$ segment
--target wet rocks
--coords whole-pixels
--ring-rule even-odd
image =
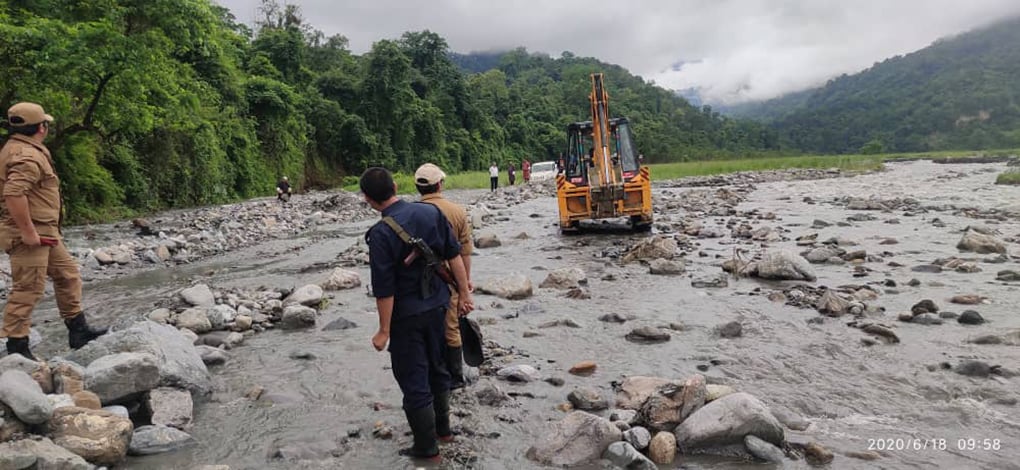
[[[987,378],[992,372],[994,368],[987,363],[982,361],[968,360],[958,364],[952,369],[958,374],[971,377]]]
[[[65,394],[73,395],[80,391],[84,390],[84,368],[79,365],[69,361],[63,360],[59,361],[50,361],[53,365],[52,374],[55,392]]]
[[[694,279],[691,283],[692,287],[697,288],[723,288],[728,287],[728,281],[726,275],[719,275],[715,276],[710,276]]]
[[[629,376],[624,379],[616,388],[617,395],[615,401],[618,408],[629,410],[640,410],[643,404],[652,396],[658,394],[660,388],[667,387],[678,388],[682,386],[682,382],[657,377],[641,376]]]
[[[685,420],[694,412],[705,404],[708,395],[705,377],[699,374],[695,374],[687,379],[684,383],[681,397],[682,407],[680,413],[680,419]]]
[[[817,279],[809,263],[803,258],[798,255],[788,251],[782,250],[768,251],[757,264],[757,276],[764,279],[779,280],[815,281]]]
[[[512,398],[495,384],[489,383],[478,388],[475,392],[475,397],[478,399],[479,403],[485,406],[497,407],[512,401]]]
[[[898,337],[891,329],[882,325],[874,324],[865,324],[859,326],[863,331],[879,338],[887,343],[899,343],[900,339]]]
[[[826,246],[819,247],[802,254],[803,256],[808,262],[816,264],[826,263],[829,259],[843,256],[846,252],[846,251],[835,246],[826,245]]]
[[[541,288],[548,288],[566,290],[577,288],[581,285],[587,283],[587,277],[583,270],[576,268],[562,268],[550,272],[545,279],[539,286]]]
[[[40,424],[49,420],[54,411],[53,406],[36,381],[24,371],[16,369],[11,369],[0,374],[0,402],[9,407],[20,421],[29,424]]]
[[[649,262],[649,272],[653,275],[678,275],[683,273],[684,265],[682,261],[670,260],[658,258]]]
[[[926,313],[939,313],[939,308],[935,302],[929,299],[925,299],[915,304],[911,309],[911,313],[914,315],[918,315]]]
[[[798,414],[784,407],[781,406],[777,407],[773,407],[771,411],[778,421],[791,430],[804,431],[810,426],[810,423]]]
[[[957,320],[960,324],[971,325],[977,325],[985,323],[985,319],[976,311],[972,310],[968,310],[963,312]]]
[[[228,323],[233,322],[237,314],[236,310],[228,305],[219,304],[207,309],[206,310],[206,315],[212,328],[215,329],[221,329]]]
[[[928,313],[914,316],[910,319],[911,323],[929,326],[941,325],[945,322],[942,319],[934,314]]]
[[[503,244],[496,234],[491,232],[489,233],[481,233],[475,238],[474,243],[475,248],[484,249],[499,247]]]
[[[190,305],[197,307],[210,307],[215,305],[215,297],[209,286],[203,284],[199,284],[183,290],[179,292],[181,298]]]
[[[753,435],[773,444],[781,445],[785,435],[781,425],[766,406],[756,398],[746,393],[735,393],[711,402],[700,408],[678,426],[675,431],[678,447],[684,449],[695,449],[741,443],[747,435]]]
[[[706,402],[710,402],[736,392],[732,387],[723,385],[711,384],[706,384],[706,396],[705,398]]]
[[[1006,245],[1001,241],[992,236],[980,233],[972,228],[966,232],[957,245],[958,250],[968,252],[973,252],[981,254],[996,253],[1007,253]]]
[[[668,237],[658,235],[640,241],[628,250],[623,256],[622,261],[624,264],[640,260],[649,261],[660,258],[670,260],[675,257],[678,246],[675,239]]]
[[[310,328],[314,327],[316,323],[317,313],[314,309],[301,305],[291,305],[284,309],[280,326],[284,329],[297,329]]]
[[[150,455],[168,452],[184,447],[195,442],[190,435],[178,429],[160,425],[148,425],[141,426],[134,430],[128,450],[131,455]]]
[[[325,331],[331,331],[344,330],[353,328],[357,327],[357,324],[351,321],[347,320],[343,318],[339,318],[332,321],[325,326],[322,330]]]
[[[161,425],[184,430],[190,428],[193,417],[193,403],[191,394],[187,391],[171,388],[163,387],[150,390],[146,404],[151,416],[150,422],[155,425]]]
[[[531,382],[539,379],[540,377],[539,371],[530,365],[513,365],[511,366],[505,367],[497,371],[497,376],[505,380],[513,382]]]
[[[323,289],[317,285],[311,284],[294,290],[284,301],[284,307],[301,305],[308,307],[318,306],[322,300],[323,294]]]
[[[584,361],[574,365],[569,369],[569,373],[574,375],[583,376],[588,376],[594,373],[597,367],[596,363],[592,361]]]
[[[716,328],[716,333],[722,338],[736,338],[741,337],[743,332],[742,326],[738,321],[733,321],[728,323],[721,325]]]
[[[640,343],[660,343],[668,341],[671,339],[669,332],[650,326],[636,327],[624,337],[630,341]]]
[[[627,442],[614,442],[608,446],[602,457],[602,458],[609,461],[619,468],[638,470],[657,470],[658,467],[649,459],[635,449],[632,445]]]
[[[579,388],[572,391],[568,394],[568,401],[572,404],[575,409],[587,411],[598,411],[608,409],[609,403],[607,399],[603,397],[598,391],[590,388]]]
[[[0,359],[0,374],[8,370],[16,369],[20,370],[28,374],[37,382],[44,393],[51,393],[54,391],[53,376],[50,367],[44,362],[39,362],[30,360],[19,354],[11,354]]]
[[[67,359],[87,366],[101,357],[121,352],[130,352],[147,353],[156,358],[160,378],[159,385],[186,389],[194,393],[204,394],[210,387],[210,378],[207,369],[192,340],[173,327],[149,321],[141,321],[125,329],[106,334],[70,354]]]
[[[968,295],[959,295],[955,296],[950,299],[950,303],[962,305],[977,305],[983,303],[985,299],[984,297],[977,295],[970,294]]]
[[[330,277],[321,285],[322,289],[328,291],[343,290],[355,288],[361,286],[361,280],[360,275],[356,272],[341,268],[336,268],[330,275]]]
[[[1020,281],[1020,272],[1009,270],[1003,270],[998,272],[997,273],[996,280],[1000,281],[1009,282],[1015,282]]]
[[[113,403],[130,397],[138,393],[150,390],[158,385],[160,381],[160,371],[156,359],[153,355],[145,353],[117,353],[99,358],[88,365],[85,371],[85,388],[99,396],[103,403]]]
[[[228,361],[229,357],[225,351],[209,346],[197,346],[196,349],[200,355],[202,362],[206,365],[220,365],[224,364]]]
[[[199,334],[205,333],[212,330],[212,324],[204,308],[190,308],[178,314],[175,322],[179,328],[187,329]]]
[[[766,462],[781,464],[784,460],[785,454],[776,446],[753,435],[747,435],[744,439],[744,443],[745,447],[751,455]]]
[[[623,433],[623,439],[630,444],[637,450],[644,450],[649,446],[652,438],[651,433],[645,428],[640,426],[636,426]]]
[[[111,466],[120,463],[126,455],[133,431],[131,420],[106,411],[71,407],[56,409],[50,422],[51,434],[54,442],[94,464]]]
[[[0,443],[0,468],[7,469],[27,469],[80,470],[91,470],[95,468],[81,457],[54,443],[49,438],[32,438],[10,442]]]
[[[836,317],[841,316],[849,312],[851,308],[851,302],[845,299],[830,289],[826,289],[815,305],[816,309],[823,314]]]
[[[809,442],[803,449],[805,457],[809,464],[818,466],[821,465],[826,465],[832,462],[834,458],[832,452],[815,442]]]
[[[526,457],[543,465],[562,466],[574,466],[598,460],[613,442],[622,440],[622,432],[606,419],[581,411],[574,411],[558,422],[550,426],[528,450]]]
[[[95,409],[97,410],[102,408],[102,403],[98,395],[92,392],[83,390],[72,395],[72,399],[75,406],[88,409]]]
[[[661,465],[668,465],[674,462],[677,452],[677,443],[676,436],[670,432],[663,431],[657,433],[652,439],[649,445],[649,458],[655,463]]]
[[[533,296],[533,286],[530,278],[522,274],[513,274],[508,276],[499,278],[491,278],[476,286],[477,293],[492,295],[509,300],[520,300]]]

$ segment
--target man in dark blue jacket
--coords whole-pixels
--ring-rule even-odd
[[[372,339],[373,346],[380,352],[389,343],[393,373],[403,393],[403,407],[414,437],[414,447],[400,451],[402,455],[439,460],[438,439],[448,442],[453,439],[449,418],[449,394],[451,378],[445,366],[445,313],[450,300],[450,293],[446,283],[427,265],[425,257],[420,255],[409,264],[405,262],[414,249],[397,232],[402,229],[409,237],[422,239],[440,259],[447,260],[459,287],[459,309],[463,315],[473,310],[473,301],[460,251],[461,247],[442,213],[434,205],[405,202],[396,197],[396,186],[389,171],[382,168],[370,168],[361,175],[360,187],[367,203],[385,218],[391,218],[398,228],[382,222],[375,224],[366,235],[370,259],[372,290],[376,300],[380,323],[379,329]]]

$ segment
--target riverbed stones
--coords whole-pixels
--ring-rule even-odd
[[[729,338],[729,339],[741,337],[743,333],[743,329],[741,324],[737,321],[734,321],[721,325],[716,328],[716,333],[722,338]]]
[[[536,443],[529,448],[526,454],[528,458],[541,464],[555,466],[575,466],[598,460],[613,442],[622,440],[622,432],[607,420],[583,411],[574,411],[558,422],[546,427]]]
[[[228,323],[233,322],[237,314],[235,309],[228,305],[219,304],[206,310],[206,315],[211,325],[212,329],[221,329]]]
[[[215,297],[208,285],[202,284],[198,284],[194,286],[183,290],[179,293],[182,299],[191,306],[198,307],[212,307],[215,303]]]
[[[36,381],[27,373],[18,369],[11,369],[0,374],[0,402],[9,407],[20,421],[29,424],[40,424],[49,420],[54,411],[53,406]]]
[[[490,232],[484,232],[477,235],[474,241],[474,246],[480,249],[484,249],[500,247],[502,243],[498,236],[494,233]]]
[[[625,378],[616,389],[617,393],[615,400],[617,407],[626,410],[640,410],[644,403],[652,396],[658,394],[661,388],[669,386],[676,388],[682,387],[682,382],[658,377],[640,376],[630,376]]]
[[[971,325],[977,325],[985,323],[985,319],[981,316],[979,312],[972,310],[966,310],[959,316],[957,320],[960,324]]]
[[[323,289],[317,285],[309,284],[294,290],[283,302],[285,307],[301,305],[308,307],[313,307],[317,306],[321,303],[323,296]]]
[[[639,343],[646,343],[650,344],[668,342],[671,338],[670,332],[651,326],[644,326],[635,328],[624,337],[629,341]]]
[[[352,271],[342,268],[336,268],[330,275],[330,277],[322,284],[322,288],[327,291],[345,290],[360,287],[362,283],[360,276],[357,272]]]
[[[613,442],[607,448],[602,457],[604,459],[613,463],[616,467],[631,470],[657,470],[658,467],[650,460],[638,451],[628,442]]]
[[[568,401],[572,404],[575,409],[587,411],[597,411],[604,410],[609,408],[609,403],[607,399],[603,397],[599,391],[585,387],[572,390],[568,395]]]
[[[840,248],[833,246],[827,245],[825,246],[819,247],[804,253],[804,257],[809,263],[820,264],[826,263],[830,259],[836,257],[840,257],[846,253],[846,251]]]
[[[876,324],[867,324],[862,327],[863,331],[879,338],[887,344],[899,343],[900,341],[899,337],[889,328],[885,326]]]
[[[955,296],[950,299],[950,303],[962,305],[977,305],[982,303],[986,299],[980,295],[970,294],[960,295]]]
[[[650,261],[658,258],[669,260],[675,258],[678,245],[674,238],[657,235],[640,241],[626,252],[622,258],[624,264],[639,260]]]
[[[220,349],[209,346],[200,345],[195,347],[200,355],[202,362],[206,365],[220,365],[224,364],[228,361],[229,357],[226,352]]]
[[[708,395],[705,377],[700,374],[694,374],[685,381],[683,386],[681,398],[682,406],[680,413],[680,417],[681,421],[688,418],[694,412],[705,404]]]
[[[146,317],[150,320],[162,324],[166,324],[170,321],[173,312],[169,309],[165,308],[159,308],[150,312]]]
[[[805,457],[809,464],[817,466],[826,465],[830,463],[834,460],[834,456],[832,452],[815,442],[811,442],[803,447]]]
[[[732,387],[724,385],[712,384],[706,384],[706,402],[710,402],[716,400],[725,396],[737,392]]]
[[[566,290],[577,288],[582,284],[587,284],[587,278],[585,272],[578,268],[562,268],[551,271],[543,282],[538,286],[541,288],[546,288]]]
[[[152,455],[172,451],[188,445],[194,442],[190,435],[178,429],[160,425],[148,425],[141,426],[134,430],[128,450],[131,455]]]
[[[541,377],[539,371],[530,365],[522,364],[505,367],[497,371],[497,376],[505,380],[513,382],[530,382],[538,380]]]
[[[645,450],[650,444],[652,437],[651,433],[646,428],[639,426],[635,426],[623,433],[623,439],[632,445],[636,450]]]
[[[159,386],[182,388],[198,394],[205,394],[210,388],[210,379],[208,371],[192,340],[173,327],[159,324],[147,320],[136,323],[125,329],[108,333],[69,354],[68,359],[77,363],[87,366],[101,357],[122,352],[134,352],[151,354],[155,358],[159,373]]]
[[[153,389],[160,383],[160,373],[156,358],[152,354],[142,353],[116,353],[98,359],[89,364],[85,371],[85,388],[97,394],[104,403],[113,403],[131,397],[135,394]]]
[[[67,407],[55,410],[50,423],[51,434],[54,442],[94,464],[110,466],[120,463],[126,455],[134,427],[129,419],[103,410],[93,410],[75,407]]]
[[[815,306],[820,313],[830,316],[836,317],[841,316],[849,312],[851,305],[850,301],[845,299],[831,289],[826,289],[817,302]]]
[[[958,374],[971,377],[987,378],[992,372],[993,368],[987,363],[983,361],[967,360],[958,364],[952,369]]]
[[[198,334],[205,333],[211,331],[213,327],[212,323],[207,314],[207,309],[203,308],[190,308],[179,313],[176,318],[176,325],[180,328],[187,329]]]
[[[669,276],[682,274],[684,270],[684,265],[682,261],[674,260],[669,260],[661,258],[657,258],[649,262],[649,272],[653,275],[669,275]]]
[[[753,435],[747,435],[744,439],[744,443],[745,447],[751,455],[766,462],[779,464],[783,463],[785,455],[780,449],[771,443],[765,441]]]
[[[151,416],[150,422],[155,425],[161,425],[184,430],[190,429],[193,417],[193,403],[191,394],[183,390],[166,387],[150,390],[146,404]]]
[[[491,278],[484,281],[476,287],[477,293],[492,295],[509,300],[519,300],[531,297],[533,294],[533,285],[530,278],[522,274],[516,273],[503,277],[495,278]]]
[[[939,308],[935,302],[929,299],[926,299],[921,301],[914,305],[911,309],[911,314],[918,315],[926,313],[939,313]]]
[[[997,272],[996,280],[1000,281],[1009,282],[1015,282],[1020,281],[1020,272],[1011,270],[1003,270]]]
[[[1001,241],[990,235],[983,234],[973,229],[967,231],[958,243],[957,247],[960,251],[969,252],[973,252],[981,254],[998,253],[1007,253],[1006,245]]]
[[[697,288],[723,288],[728,287],[728,280],[725,274],[721,275],[707,276],[694,279],[691,282],[692,287]]]
[[[315,327],[317,314],[316,310],[302,305],[292,305],[285,308],[283,312],[282,319],[279,326],[284,329],[299,329]]]
[[[676,437],[672,432],[663,431],[657,433],[650,442],[648,454],[650,459],[656,464],[661,465],[668,465],[673,463],[676,457],[677,451],[677,442]]]
[[[815,281],[817,278],[807,260],[796,254],[786,250],[771,250],[762,256],[761,260],[757,262],[757,276],[764,279],[776,280]]]
[[[475,395],[479,403],[485,406],[498,407],[512,401],[512,398],[497,385],[493,383],[488,383],[476,389]]]
[[[0,468],[4,469],[93,470],[94,467],[81,457],[54,443],[49,438],[41,437],[33,437],[28,439],[24,439],[0,444]]]
[[[52,372],[48,364],[44,362],[39,362],[30,360],[19,354],[11,354],[0,359],[0,374],[8,370],[17,369],[27,373],[37,382],[44,393],[52,393],[54,388]]]
[[[83,390],[72,395],[72,399],[75,406],[82,408],[98,410],[102,408],[102,402],[98,395],[90,391]]]
[[[583,376],[587,376],[593,374],[597,368],[597,364],[593,361],[583,361],[576,364],[569,369],[569,373],[574,375]]]
[[[684,449],[694,449],[742,443],[746,435],[753,435],[773,444],[781,445],[785,436],[782,426],[762,402],[750,394],[738,392],[711,402],[700,408],[678,426],[675,430],[678,447]]]

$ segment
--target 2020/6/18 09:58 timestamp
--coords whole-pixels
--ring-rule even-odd
[[[878,439],[868,439],[868,450],[877,451],[887,450],[891,451],[902,450],[918,451],[931,450],[983,451],[998,451],[1002,449],[1002,443],[1001,439],[981,438],[960,438],[956,439],[934,438],[882,438]]]

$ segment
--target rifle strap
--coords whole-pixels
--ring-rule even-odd
[[[402,241],[409,245],[413,245],[412,237],[404,230],[402,226],[398,223],[391,217],[387,216],[382,218],[382,221],[388,225],[398,236]]]

